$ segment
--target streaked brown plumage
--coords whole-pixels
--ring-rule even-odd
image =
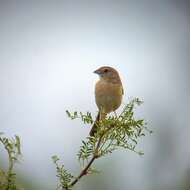
[[[95,122],[90,132],[91,137],[92,135],[93,137],[97,130],[97,126],[96,122],[102,119],[105,119],[106,115],[111,112],[115,111],[121,105],[123,93],[123,89],[121,81],[118,73],[114,68],[106,66],[101,67],[93,72],[99,75],[100,79],[96,84],[95,87],[95,98],[97,106],[99,110],[99,112]]]

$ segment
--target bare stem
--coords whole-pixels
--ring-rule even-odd
[[[73,180],[70,184],[68,188],[65,189],[67,190],[69,189],[69,187],[73,187],[83,176],[88,174],[88,170],[91,166],[95,160],[96,159],[100,156],[98,156],[98,151],[101,144],[102,139],[104,135],[107,131],[105,132],[100,136],[98,141],[94,152],[92,157],[88,163],[80,173],[78,176],[78,177],[75,178],[75,180]]]

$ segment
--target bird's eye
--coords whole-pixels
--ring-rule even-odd
[[[108,69],[104,69],[104,73],[107,73],[108,71]]]

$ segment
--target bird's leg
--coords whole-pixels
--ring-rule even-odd
[[[118,116],[115,110],[114,113],[114,114],[117,119],[118,117]]]
[[[99,113],[100,111],[100,115],[99,119],[101,122],[102,118],[102,116],[103,110],[102,112],[103,108],[101,106]]]
[[[103,108],[104,107],[101,107],[100,112],[100,121],[105,119],[106,118],[106,114]]]

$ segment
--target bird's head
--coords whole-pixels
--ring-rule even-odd
[[[108,66],[104,66],[102,67],[101,67],[94,71],[94,73],[99,75],[100,79],[104,80],[108,82],[112,82],[114,83],[121,82],[120,79],[118,72],[113,68]]]

